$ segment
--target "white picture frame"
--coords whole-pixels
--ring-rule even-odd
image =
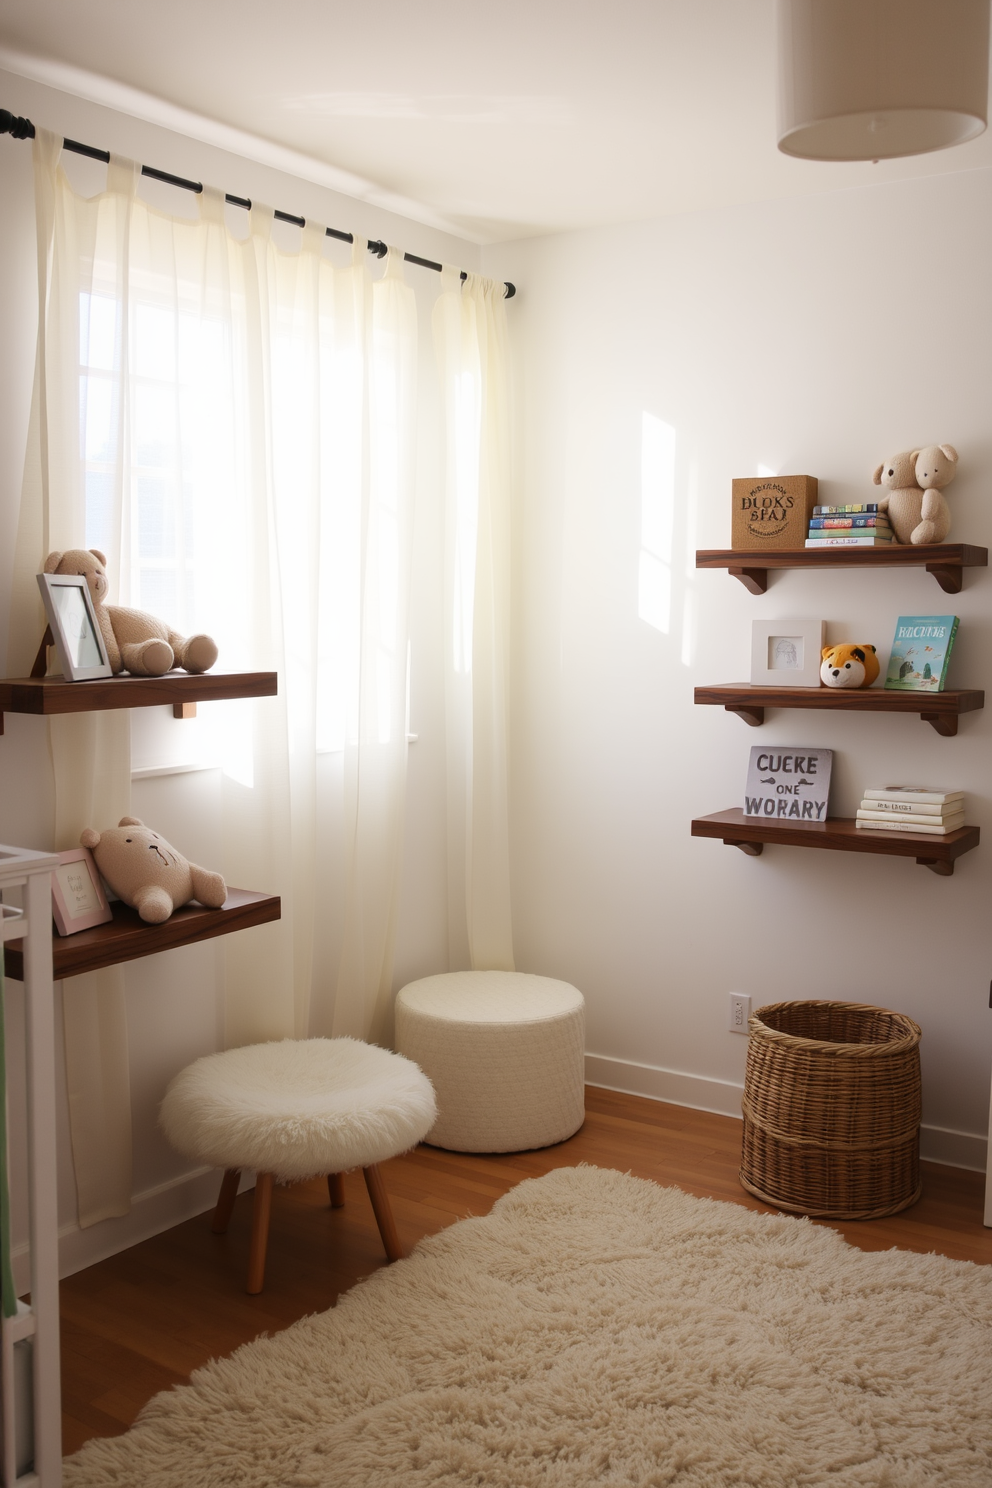
[[[39,573],[37,579],[63,676],[68,681],[108,678],[113,675],[106,646],[85,577],[81,575]]]
[[[83,846],[60,852],[58,866],[52,870],[52,904],[53,916],[60,936],[67,936],[112,920],[113,915],[105,894],[99,872],[90,850]]]
[[[751,685],[786,687],[819,687],[822,652],[825,645],[826,621],[816,619],[784,617],[780,618],[753,620],[752,625],[751,664]]]

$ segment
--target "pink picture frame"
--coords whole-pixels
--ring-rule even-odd
[[[59,934],[65,936],[111,921],[112,915],[95,862],[89,849],[79,847],[59,853],[59,866],[52,871],[51,877],[53,917]]]

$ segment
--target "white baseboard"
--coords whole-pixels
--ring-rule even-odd
[[[741,1118],[741,1101],[744,1087],[734,1083],[587,1053],[585,1057],[586,1083],[620,1092],[640,1095],[680,1106]]]
[[[75,1221],[59,1228],[59,1263],[60,1279],[69,1276],[214,1207],[219,1189],[219,1173],[214,1168],[199,1168],[132,1196],[132,1210],[125,1216],[106,1220],[82,1230]],[[16,1292],[19,1296],[30,1290],[30,1260],[28,1243],[12,1246],[11,1257]],[[254,1185],[254,1174],[242,1174],[239,1191]]]
[[[685,1107],[717,1113],[741,1119],[743,1085],[592,1054],[586,1054],[586,1083],[619,1092],[635,1094]],[[921,1129],[921,1157],[945,1165],[986,1172],[988,1143],[985,1135],[957,1131],[924,1124]]]
[[[930,1125],[924,1123],[921,1128],[921,1157],[926,1160],[950,1166],[986,1172],[988,1157],[988,1139],[984,1135],[962,1132]]]

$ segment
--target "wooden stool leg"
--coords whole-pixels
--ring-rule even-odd
[[[247,1286],[248,1294],[255,1295],[261,1292],[263,1285],[272,1196],[273,1178],[272,1173],[257,1173],[255,1186]]]
[[[387,1257],[390,1262],[403,1258],[404,1253],[398,1235],[385,1188],[377,1164],[362,1169],[379,1230]]]
[[[339,1208],[344,1207],[345,1199],[343,1176],[340,1172],[327,1175],[330,1204],[332,1208]]]
[[[216,1234],[224,1234],[227,1230],[237,1195],[240,1173],[240,1169],[230,1169],[225,1171],[216,1208],[214,1214],[212,1224],[212,1232]]]

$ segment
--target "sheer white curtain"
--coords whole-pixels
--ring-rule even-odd
[[[504,284],[470,274],[461,284],[456,270],[446,270],[434,313],[434,332],[440,370],[446,434],[446,710],[447,714],[449,949],[452,966],[513,970],[508,823],[508,678],[510,635],[510,519],[511,497],[509,374]]]
[[[224,833],[220,868],[231,883],[283,894],[281,922],[226,939],[226,1041],[232,1044],[333,1029],[367,1036],[382,1024],[388,997],[405,784],[408,593],[412,534],[416,321],[399,254],[391,253],[384,278],[372,283],[359,245],[344,269],[323,259],[324,229],[308,222],[299,252],[283,252],[271,242],[272,210],[255,206],[245,238],[230,234],[220,192],[204,189],[194,221],[152,210],[135,196],[138,167],[113,160],[104,193],[86,200],[73,191],[59,163],[60,142],[39,130],[35,146],[42,316],[34,408],[12,604],[9,675],[25,674],[44,625],[34,578],[51,547],[96,546],[107,552],[115,600],[159,613],[182,631],[209,631],[220,643],[219,669],[276,669],[279,698],[218,706]],[[65,985],[70,1111],[81,1224],[126,1211],[131,1196],[126,1026],[121,972],[111,969],[87,989],[79,977]],[[57,847],[75,845],[81,825],[107,826],[127,809],[130,777],[126,712],[53,720]],[[316,780],[318,751],[343,751],[341,872],[348,906],[340,965],[314,960]]]

